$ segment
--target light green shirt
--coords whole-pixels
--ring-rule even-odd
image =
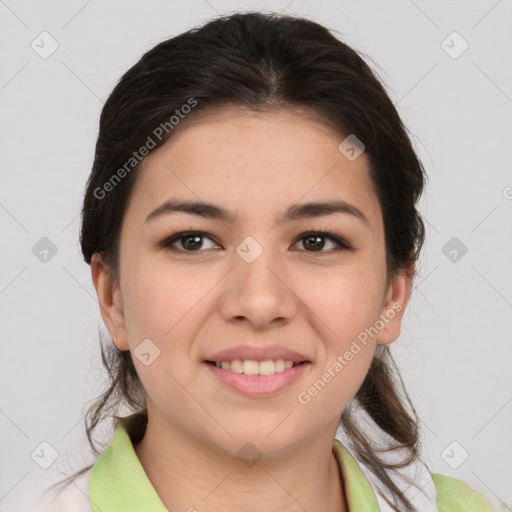
[[[168,512],[149,480],[137,456],[124,421],[117,426],[111,444],[102,454],[92,468],[89,485],[90,501],[94,512]],[[333,450],[342,475],[350,512],[381,512],[375,494],[356,461],[339,440],[334,439]],[[432,477],[437,495],[436,502],[439,512],[492,512],[489,504],[483,496],[458,479],[434,473]]]

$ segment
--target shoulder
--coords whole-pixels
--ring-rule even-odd
[[[436,491],[431,474],[426,465],[420,459],[416,459],[409,464],[393,469],[385,468],[386,474],[396,486],[413,505],[415,509],[424,512],[439,512],[436,503]],[[357,451],[348,442],[346,447],[340,442],[340,450],[346,450],[353,464],[351,468],[347,466],[347,470],[344,474],[345,479],[352,480],[361,472],[370,488],[375,500],[375,510],[382,512],[393,512],[394,508],[390,505],[396,498],[391,491],[362,459]],[[406,454],[404,449],[396,449],[379,454],[381,461],[387,464],[396,464],[402,461]]]
[[[424,512],[492,512],[491,506],[484,496],[459,479],[431,472],[426,463],[418,458],[406,466],[393,469],[385,468],[386,473],[396,486],[413,505],[415,509]],[[359,457],[350,445],[345,446],[340,443],[339,447],[350,454],[372,489],[381,512],[389,512],[393,510],[388,503],[393,501],[393,494]],[[381,453],[381,461],[390,464],[395,464],[403,460],[406,453],[402,450],[394,450]]]
[[[433,472],[432,477],[436,490],[437,496],[437,505],[440,512],[465,512],[469,510],[473,512],[492,512],[491,506],[484,496],[470,487],[470,486],[461,480]]]
[[[61,491],[52,491],[48,489],[25,512],[94,512],[89,497],[89,485],[91,468],[88,471],[78,476],[67,484]]]

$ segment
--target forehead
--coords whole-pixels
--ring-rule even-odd
[[[243,215],[245,210],[253,210],[262,215],[270,210],[281,211],[284,205],[321,199],[346,199],[366,210],[370,217],[378,204],[370,177],[368,161],[364,153],[351,162],[339,149],[339,145],[346,137],[307,111],[280,111],[269,113],[258,113],[242,109],[227,109],[201,113],[191,121],[186,120],[163,146],[146,157],[140,169],[130,208],[146,215],[160,203],[171,197],[179,197],[227,205]]]

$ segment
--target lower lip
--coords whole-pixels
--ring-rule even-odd
[[[288,369],[267,376],[257,375],[244,375],[246,374],[223,369],[207,363],[203,363],[218,379],[231,388],[244,395],[252,397],[267,397],[275,394],[288,386],[302,375],[306,368],[311,363],[304,363]]]

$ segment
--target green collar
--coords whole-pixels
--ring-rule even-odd
[[[115,430],[113,439],[110,445],[102,454],[92,468],[89,487],[90,499],[94,512],[110,512],[114,511],[133,512],[139,512],[143,510],[150,510],[154,512],[169,512],[160,499],[147,476],[137,456],[126,427],[126,422],[122,421]],[[380,508],[370,485],[364,476],[356,461],[339,440],[335,439],[333,445],[333,450],[341,472],[350,511],[379,512]]]
[[[349,508],[350,511],[380,512],[380,507],[368,481],[359,467],[357,462],[338,439],[335,439],[333,445],[333,451],[339,465]]]

